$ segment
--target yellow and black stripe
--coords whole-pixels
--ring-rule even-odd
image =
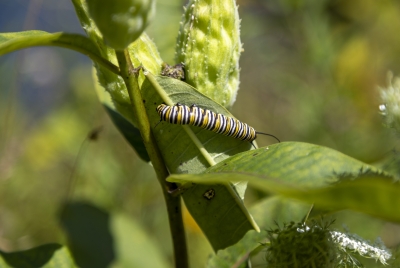
[[[234,118],[215,113],[209,110],[198,107],[196,105],[188,106],[177,103],[176,105],[170,106],[163,104],[159,105],[156,109],[160,116],[162,121],[165,121],[172,124],[189,125],[197,126],[223,135],[251,142],[257,138],[257,134],[262,134],[271,136],[275,138],[279,141],[275,136],[266,133],[256,132],[255,129],[244,123]]]

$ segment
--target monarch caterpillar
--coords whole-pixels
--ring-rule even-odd
[[[234,118],[215,113],[209,110],[200,108],[194,104],[190,106],[183,105],[178,102],[175,106],[170,106],[163,104],[159,105],[156,109],[161,118],[160,122],[165,121],[172,124],[189,125],[197,126],[214,132],[216,133],[250,142],[254,147],[253,141],[257,138],[257,134],[267,135],[275,138],[279,142],[281,141],[276,137],[270,134],[255,131],[255,129],[244,123]]]

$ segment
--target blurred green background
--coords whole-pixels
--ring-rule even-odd
[[[140,160],[115,128],[97,99],[94,89],[90,61],[84,56],[64,49],[41,47],[17,52],[0,58],[0,249],[8,251],[25,249],[49,242],[66,243],[66,236],[60,224],[60,215],[63,204],[68,201],[91,204],[114,217],[125,217],[129,223],[119,227],[126,236],[133,230],[143,233],[148,241],[154,244],[162,259],[173,261],[167,216],[160,189],[151,166]],[[302,141],[330,147],[368,163],[376,163],[389,156],[396,145],[393,133],[383,127],[378,108],[380,101],[377,86],[386,86],[388,70],[400,75],[400,1],[346,0],[279,0],[275,1],[238,0],[241,20],[241,34],[244,50],[241,57],[241,81],[237,99],[232,111],[235,116],[260,131],[274,134],[283,141]],[[53,32],[61,31],[83,33],[69,0],[13,0],[0,3],[0,33],[37,29]],[[161,1],[157,1],[157,15],[147,32],[156,43],[165,62],[174,63],[175,42],[185,1]],[[388,247],[399,244],[398,227],[370,219],[373,223],[360,225],[358,219],[366,217],[344,211],[338,218],[369,240],[381,235]],[[193,267],[204,267],[211,248],[189,215],[185,213],[190,256]],[[250,204],[261,197],[258,192],[250,190],[247,195]],[[88,133],[102,126],[96,140],[87,139]],[[275,141],[261,136],[257,141],[260,146],[265,146]]]

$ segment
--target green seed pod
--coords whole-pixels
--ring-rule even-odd
[[[131,57],[132,63],[135,68],[141,66],[155,75],[159,75],[161,71],[161,68],[163,64],[163,61],[160,56],[155,44],[148,35],[144,33],[133,43],[128,47]]]
[[[230,107],[235,101],[239,83],[239,65],[238,65],[241,49],[238,11],[234,0],[191,0],[187,6],[181,22],[180,32],[177,39],[176,56],[176,62],[185,64],[186,76],[186,82],[197,88],[201,92],[226,107]]]
[[[87,4],[90,15],[95,22],[98,28],[102,34],[104,39],[108,45],[117,50],[123,50],[140,36],[155,13],[155,0],[120,0],[116,1],[104,0],[87,0]]]

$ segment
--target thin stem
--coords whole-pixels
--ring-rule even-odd
[[[150,125],[144,105],[139,87],[137,78],[139,70],[134,68],[130,59],[128,50],[116,51],[116,54],[121,72],[121,75],[125,82],[131,102],[134,113],[137,117],[138,126],[145,146],[156,173],[157,177],[162,189],[167,208],[174,250],[174,254],[175,264],[177,268],[184,268],[188,267],[188,260],[185,233],[182,218],[182,212],[180,196],[173,196],[168,192],[174,189],[174,185],[167,182],[166,179],[169,175],[160,152],[157,146],[153,135],[150,128]]]
[[[0,56],[14,51],[32,47],[37,46],[56,46],[70,49],[81,53],[90,57],[93,61],[97,63],[101,66],[118,75],[120,71],[118,67],[108,60],[102,57],[99,52],[94,42],[90,39],[82,35],[76,34],[69,34],[61,32],[57,33],[47,33],[41,32],[36,35],[32,36],[29,35],[11,39],[7,41],[0,44]]]
[[[190,128],[190,127],[186,125],[182,125],[182,126],[185,131],[189,136],[194,143],[195,145],[206,160],[210,166],[212,166],[216,165],[216,163],[210,154],[204,147],[204,146],[200,141],[196,135]]]
[[[172,106],[175,104],[169,96],[165,91],[160,85],[152,74],[148,72],[145,72],[144,74],[151,84],[154,89],[155,89],[157,93],[167,105]]]

